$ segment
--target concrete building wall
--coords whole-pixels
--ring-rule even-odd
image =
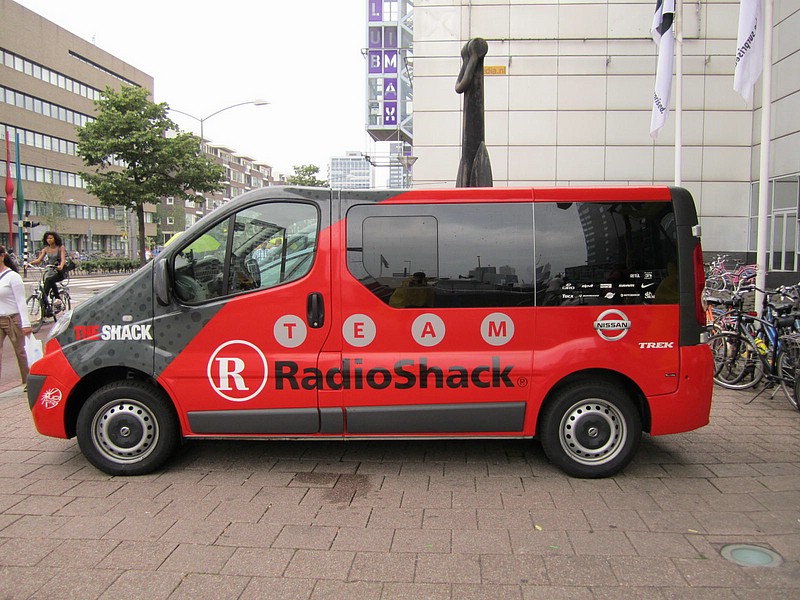
[[[462,99],[454,90],[462,46],[469,38],[484,37],[490,44],[485,66],[505,67],[505,75],[486,75],[486,139],[496,186],[537,185],[672,184],[674,175],[675,84],[670,115],[656,142],[649,137],[650,105],[655,79],[657,52],[649,31],[655,5],[652,0],[579,0],[539,2],[519,0],[416,0],[415,5],[414,70],[414,153],[418,158],[413,173],[415,187],[454,186],[460,152]],[[739,0],[702,0],[683,3],[683,141],[682,184],[694,194],[700,213],[706,251],[733,252],[748,250],[751,206],[751,182],[758,179],[761,83],[755,86],[755,107],[748,107],[732,87]],[[800,175],[800,7],[795,0],[775,0],[772,109],[773,113],[771,178]]]

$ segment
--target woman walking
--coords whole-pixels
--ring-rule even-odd
[[[15,264],[7,253],[5,247],[0,246],[0,358],[2,355],[1,350],[6,338],[10,340],[15,352],[23,386],[26,385],[29,367],[25,350],[25,337],[31,333],[31,329],[25,303],[24,284]],[[3,365],[0,361],[0,369]]]
[[[44,280],[43,293],[42,301],[46,309],[53,310],[48,304],[51,292],[54,299],[53,302],[60,301],[60,296],[58,290],[57,282],[62,281],[65,277],[64,269],[67,257],[65,248],[61,238],[55,231],[46,231],[43,236],[42,240],[44,247],[37,258],[28,263],[34,265],[44,262],[47,269]]]

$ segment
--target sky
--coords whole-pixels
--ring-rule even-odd
[[[314,164],[320,168],[320,177],[326,179],[329,158],[350,151],[375,152],[365,129],[365,61],[360,50],[366,46],[366,3],[362,0],[232,0],[205,2],[194,0],[138,0],[134,2],[116,2],[112,0],[15,0],[20,4],[155,78],[153,100],[203,119],[224,107],[252,100],[267,100],[270,105],[257,107],[249,105],[227,110],[204,121],[204,136],[213,143],[223,145],[273,167],[275,173],[292,173],[295,165]],[[169,114],[182,130],[199,133],[199,122],[175,112]]]

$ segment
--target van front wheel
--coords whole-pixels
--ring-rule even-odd
[[[79,412],[77,423],[77,439],[82,452],[89,462],[102,471],[112,475],[139,475],[152,472],[164,464],[176,450],[180,440],[179,426],[176,416],[165,395],[146,383],[134,381],[122,381],[106,385],[91,395]]]
[[[596,478],[612,476],[626,466],[634,456],[640,440],[642,431],[641,416],[628,395],[612,384],[601,382],[585,382],[572,385],[558,392],[542,413],[538,430],[542,446],[549,460],[571,476],[585,478]]]

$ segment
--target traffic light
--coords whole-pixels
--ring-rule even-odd
[[[40,222],[24,221],[23,222],[23,226],[27,228],[34,227],[40,226]]]

